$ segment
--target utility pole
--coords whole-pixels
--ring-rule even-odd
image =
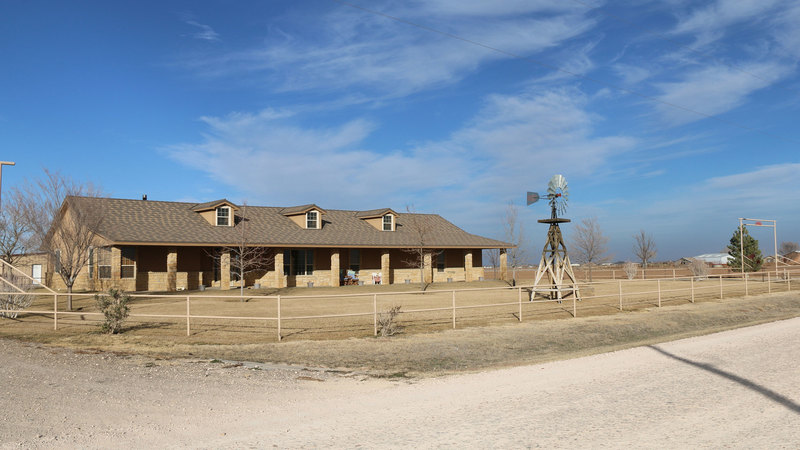
[[[15,166],[15,162],[4,161],[0,161],[0,206],[1,204],[1,194],[2,188],[1,190],[2,182],[2,169],[3,165]]]

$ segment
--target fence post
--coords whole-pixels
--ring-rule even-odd
[[[767,272],[767,279],[768,289],[768,293],[771,293],[771,277],[770,272]]]
[[[456,329],[456,292],[454,289],[452,292],[452,321],[453,329]]]
[[[676,270],[674,269],[672,269],[673,275],[673,281],[677,280],[676,279]]]
[[[574,291],[572,296],[573,298],[573,318],[575,318],[577,317],[576,300],[577,295]]]
[[[657,282],[658,300],[658,306],[660,309],[661,305],[661,292],[660,279],[658,279]]]
[[[521,287],[522,286],[518,287],[518,294],[519,312],[518,319],[520,323],[522,320],[522,294]]]
[[[791,272],[788,272],[787,279],[787,290],[790,291],[791,291]]]
[[[279,294],[277,297],[277,325],[278,339],[279,343],[282,339],[281,332],[281,297]]]
[[[377,294],[373,294],[373,316],[374,334],[377,338],[378,329],[377,331]]]
[[[721,273],[719,276],[720,300],[721,299],[723,299],[723,284],[722,280],[723,278]]]
[[[54,330],[58,330],[58,315],[57,317],[58,309],[58,294],[54,294]]]
[[[694,276],[690,277],[691,293],[691,303],[694,303],[695,301],[694,282]]]
[[[615,270],[612,269],[612,280],[616,280],[615,274]]]
[[[622,280],[621,280],[617,283],[619,283],[619,310],[622,311],[623,309],[623,305],[622,286]]]
[[[190,336],[190,298],[188,295],[186,298],[186,330],[187,336]]]
[[[748,275],[746,272],[744,275],[745,292],[745,296],[747,296],[749,295],[748,288]]]

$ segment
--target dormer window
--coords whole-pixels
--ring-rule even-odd
[[[388,214],[383,216],[383,231],[393,231],[394,227],[394,217],[392,214]]]
[[[217,208],[216,209],[216,222],[217,226],[231,226],[231,218],[230,207],[226,206],[222,206]]]
[[[318,224],[319,222],[318,217],[319,213],[316,211],[308,211],[306,214],[306,228],[309,229],[319,229]]]

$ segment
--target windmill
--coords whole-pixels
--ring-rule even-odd
[[[580,294],[576,278],[573,272],[567,251],[559,225],[561,223],[567,223],[571,220],[557,216],[565,213],[569,195],[568,186],[565,178],[558,173],[549,180],[546,197],[549,202],[551,209],[551,217],[547,219],[541,219],[537,222],[550,224],[540,263],[538,267],[531,296],[531,301],[535,296],[538,288],[547,298],[561,300],[571,295],[580,301]],[[540,197],[538,193],[528,192],[527,197],[527,204],[529,205],[538,201]]]

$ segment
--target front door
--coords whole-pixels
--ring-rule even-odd
[[[32,267],[32,277],[34,280],[34,284],[41,284],[42,280],[42,268],[41,264],[33,264]]]

